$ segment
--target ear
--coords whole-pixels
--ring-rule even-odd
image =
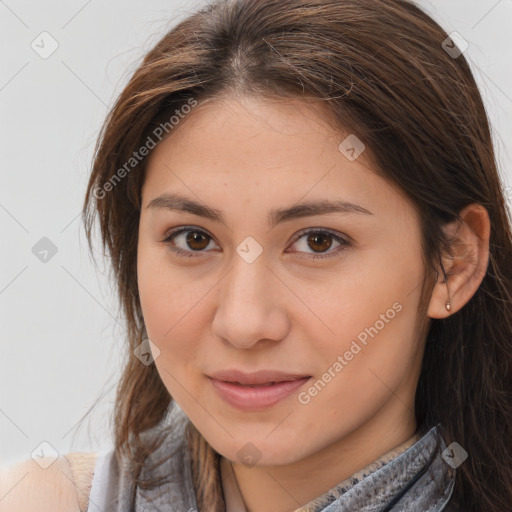
[[[459,214],[463,222],[456,220],[446,225],[443,229],[453,240],[450,250],[451,254],[441,257],[446,274],[445,281],[441,267],[438,268],[438,278],[433,290],[427,314],[432,318],[444,318],[461,309],[471,298],[477,290],[486,274],[489,258],[490,221],[487,210],[481,204],[473,203],[461,210]],[[445,309],[448,298],[450,302],[450,310]]]

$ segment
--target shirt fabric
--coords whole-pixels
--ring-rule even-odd
[[[109,483],[110,469],[111,460],[114,455],[113,447],[99,452],[96,459],[94,473],[89,498],[89,503],[87,512],[106,512]]]

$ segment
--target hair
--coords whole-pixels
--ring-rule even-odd
[[[141,159],[132,172],[118,173],[161,123],[186,103],[245,95],[279,99],[314,99],[324,105],[338,126],[357,136],[367,147],[381,176],[400,187],[419,211],[421,239],[425,266],[424,297],[428,298],[438,276],[441,257],[450,254],[451,241],[442,229],[449,221],[460,220],[459,211],[473,202],[485,206],[491,222],[488,268],[478,289],[462,309],[443,319],[429,319],[422,366],[416,392],[415,413],[421,434],[440,421],[447,440],[457,442],[469,452],[469,458],[458,468],[453,500],[467,512],[508,510],[512,501],[511,317],[512,249],[511,218],[498,172],[487,113],[465,55],[451,57],[442,45],[449,35],[414,3],[406,0],[220,0],[198,9],[166,33],[146,55],[107,115],[96,144],[93,165],[82,211],[90,248],[94,221],[98,215],[103,250],[108,250],[127,329],[127,357],[117,391],[114,423],[116,456],[125,455],[141,467],[149,450],[139,435],[163,420],[173,400],[160,378],[155,365],[142,365],[133,352],[146,336],[137,283],[137,245],[142,186],[147,158]],[[218,469],[219,455],[189,421],[186,433],[192,456],[192,472],[199,510],[225,510],[221,484],[212,467]]]

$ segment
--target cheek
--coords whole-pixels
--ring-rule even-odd
[[[419,347],[416,330],[417,310],[422,272],[422,265],[385,256],[371,265],[363,261],[359,272],[353,272],[340,278],[339,282],[331,283],[323,297],[319,295],[310,304],[319,314],[325,328],[318,330],[318,318],[310,323],[310,339],[317,339],[314,356],[320,363],[316,377],[320,380],[317,386],[319,394],[340,397],[333,401],[325,400],[325,407],[335,415],[346,409],[367,408],[370,403],[376,404],[396,388],[404,378],[408,378],[415,370]],[[332,390],[324,393],[324,387]]]
[[[388,400],[397,401],[398,408],[412,408],[412,394],[401,386],[406,382],[412,382],[411,377],[416,373],[416,345],[409,329],[409,320],[405,317],[406,311],[403,309],[379,331],[361,329],[354,325],[354,332],[363,333],[363,336],[345,338],[330,346],[322,345],[321,363],[316,366],[318,370],[315,379],[299,398],[301,417],[321,415],[326,421],[332,421],[347,433],[351,431],[372,418]]]
[[[419,247],[417,243],[411,243],[406,251],[396,240],[395,243],[382,244],[378,250],[361,251],[356,258],[350,260],[346,269],[336,279],[332,279],[323,286],[322,295],[318,294],[314,297],[314,307],[329,329],[338,340],[338,349],[345,348],[353,339],[358,338],[362,343],[371,339],[387,339],[393,344],[400,339],[399,332],[413,334],[421,285],[424,271]]]
[[[173,375],[179,374],[186,378],[185,371],[196,358],[202,328],[206,319],[204,309],[204,296],[206,292],[202,283],[190,279],[186,271],[177,271],[165,260],[165,256],[154,250],[149,250],[144,247],[140,246],[137,265],[139,294],[143,316],[149,339],[157,345],[160,350],[160,355],[155,362],[165,383],[169,383],[169,376],[165,373],[164,369]]]
[[[161,340],[171,335],[180,318],[185,316],[192,307],[195,293],[193,288],[187,280],[186,273],[176,271],[168,259],[165,248],[155,247],[148,241],[143,240],[139,241],[137,263],[137,275],[140,300],[144,318],[148,333]]]
[[[142,310],[149,339],[159,347],[159,355],[155,360],[156,367],[161,379],[169,393],[182,407],[189,409],[191,397],[199,393],[196,389],[195,369],[198,350],[198,342],[201,338],[199,331],[200,322],[197,316],[200,310],[192,306],[197,303],[196,293],[185,294],[182,290],[188,287],[182,286],[155,265],[151,265],[150,260],[144,260],[137,266],[140,270],[139,279],[139,290]]]

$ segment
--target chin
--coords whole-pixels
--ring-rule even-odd
[[[264,440],[265,435],[262,435],[259,442],[257,438],[252,441],[248,440],[246,437],[237,441],[232,439],[228,442],[224,443],[210,443],[217,452],[234,463],[250,466],[277,466],[290,464],[295,462],[307,455],[297,450],[297,446],[301,446],[300,442],[288,436],[287,445],[283,445],[281,440],[274,441]]]

